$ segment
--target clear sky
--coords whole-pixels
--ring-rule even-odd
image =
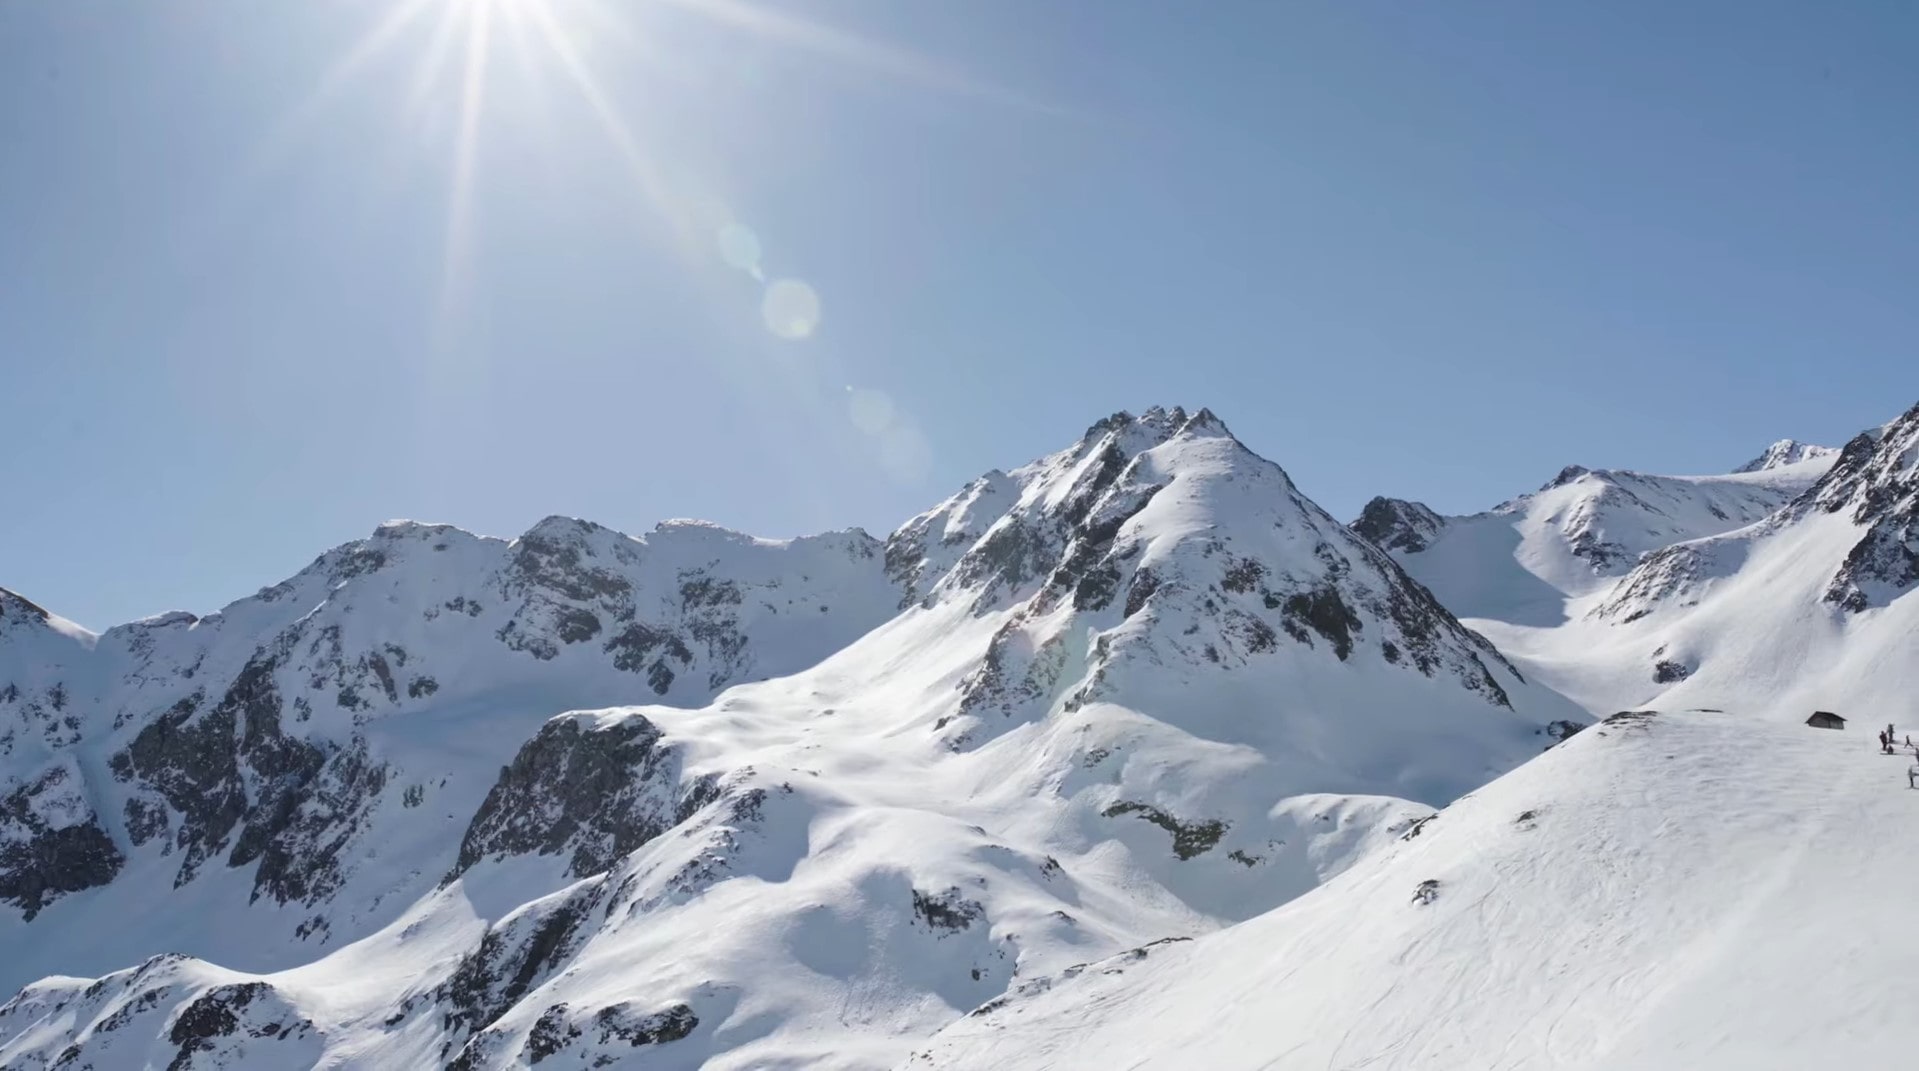
[[[175,607],[206,613],[399,516],[510,536],[554,512],[634,531],[687,515],[774,537],[859,524],[881,534],[979,474],[1063,446],[1104,413],[1159,404],[1207,405],[1339,517],[1381,492],[1467,513],[1538,485],[1566,464],[1721,472],[1784,436],[1834,443],[1919,401],[1919,6],[1903,0],[1552,3],[1094,0],[18,0],[0,4],[0,582],[94,628]]]

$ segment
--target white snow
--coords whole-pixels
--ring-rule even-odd
[[[924,1071],[1104,1068],[1153,1069],[1614,1069],[1889,1068],[1909,1066],[1919,1032],[1911,1011],[1919,933],[1900,922],[1919,876],[1919,855],[1905,850],[1919,796],[1907,788],[1904,759],[1879,755],[1864,732],[1807,729],[1796,710],[1675,713],[1594,728],[1448,808],[1418,833],[1285,907],[1226,931],[1090,967],[1003,1007],[960,1020],[903,1067]],[[1427,880],[1438,882],[1427,904],[1415,895]]]
[[[1605,589],[1647,553],[1677,542],[1720,534],[1760,521],[1811,485],[1832,464],[1836,451],[1810,447],[1795,460],[1736,475],[1658,476],[1627,471],[1568,469],[1550,485],[1477,515],[1444,518],[1423,551],[1396,554],[1402,565],[1459,616],[1551,628],[1568,619],[1567,601]]]
[[[205,1042],[208,1067],[502,1067],[697,1069],[1396,1068],[1903,1067],[1919,1035],[1904,1019],[1919,941],[1890,926],[1919,873],[1905,840],[1908,757],[1875,755],[1870,733],[1919,693],[1919,599],[1889,583],[1841,611],[1828,593],[1864,530],[1850,484],[1842,508],[1806,505],[1838,455],[1787,441],[1734,476],[1670,477],[1579,470],[1488,513],[1456,519],[1412,511],[1428,547],[1395,555],[1483,636],[1467,631],[1209,414],[1155,411],[1100,422],[1067,451],[978,479],[880,544],[858,532],[776,543],[684,521],[635,537],[552,517],[512,543],[400,521],[215,615],[154,618],[90,637],[0,597],[0,666],[21,688],[0,710],[0,795],[54,776],[22,804],[51,828],[99,819],[128,857],[115,882],[56,898],[31,921],[0,911],[0,983],[32,983],[0,1011],[0,1067],[48,1067],[74,1044],[97,1071],[163,1066],[181,1055],[178,1025],[231,1003],[239,1028]],[[290,654],[273,679],[312,710],[285,730],[384,763],[387,787],[356,799],[308,793],[299,814],[339,823],[340,888],[314,903],[257,898],[251,871],[216,857],[182,878],[180,851],[128,836],[128,791],[108,767],[134,734],[205,680],[217,689],[283,636]],[[671,828],[592,873],[575,873],[568,849],[455,864],[463,833],[519,747],[548,725],[592,733],[656,726],[663,781],[634,777],[668,811],[685,785],[708,786]],[[635,625],[705,638],[682,662],[658,656],[618,669],[610,638]],[[1652,704],[1660,713],[1597,725],[1542,754],[1566,721]],[[563,785],[542,785],[518,820],[560,822]],[[1814,706],[1854,718],[1845,733],[1801,725]]]

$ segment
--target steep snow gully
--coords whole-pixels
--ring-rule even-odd
[[[0,988],[0,1068],[1035,1068],[1762,1068],[1907,1066],[1919,1036],[1908,1015],[1919,940],[1891,923],[1914,887],[1906,757],[1876,755],[1868,725],[1919,719],[1919,407],[1835,450],[1782,439],[1732,474],[1676,477],[1570,467],[1541,489],[1469,518],[1382,497],[1348,527],[1329,516],[1206,410],[1115,414],[1049,457],[983,476],[882,540],[854,531],[776,542],[682,521],[637,537],[557,517],[510,541],[399,521],[212,615],[169,614],[94,634],[0,589]],[[1804,726],[1813,704],[1854,717],[1846,732]]]

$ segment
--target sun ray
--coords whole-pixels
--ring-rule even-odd
[[[425,52],[414,71],[403,106],[402,114],[411,122],[421,121],[435,89],[439,85],[455,43],[460,25],[461,5],[444,1]]]
[[[354,43],[350,49],[324,71],[313,89],[280,119],[249,155],[240,169],[239,180],[243,186],[279,162],[296,144],[300,136],[321,111],[354,76],[398,39],[436,0],[405,0],[389,11]]]
[[[439,316],[443,331],[448,325],[462,292],[471,253],[473,188],[480,122],[484,101],[493,4],[477,3],[469,7],[458,129],[455,144],[442,265],[442,288]]]
[[[565,30],[546,4],[530,4],[527,11],[532,24],[560,64],[561,69],[585,101],[620,155],[648,203],[666,219],[683,251],[691,249],[696,240],[687,213],[682,210],[670,184],[647,153],[627,122],[603,91]]]
[[[802,49],[924,87],[1057,116],[1067,115],[1065,110],[979,80],[961,70],[919,54],[743,0],[655,0],[755,36]]]

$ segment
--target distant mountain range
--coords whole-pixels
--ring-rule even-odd
[[[1439,1049],[1413,1016],[1372,1023],[1330,1004],[1276,1036],[1265,1012],[1234,1019],[1233,986],[1365,997],[1419,939],[1418,914],[1350,947],[1325,935],[1368,929],[1434,851],[1453,871],[1524,868],[1498,930],[1544,926],[1573,820],[1590,851],[1575,871],[1625,863],[1646,809],[1594,814],[1619,790],[1676,809],[1724,802],[1661,779],[1723,773],[1690,757],[1664,775],[1641,736],[1669,732],[1675,749],[1723,747],[1711,726],[1642,718],[1557,743],[1628,705],[1742,710],[1772,732],[1817,704],[1878,712],[1919,691],[1919,407],[1835,450],[1782,440],[1733,474],[1675,477],[1569,467],[1542,489],[1465,518],[1382,497],[1349,526],[1329,516],[1206,410],[1114,414],[1056,454],[979,478],[882,540],[856,530],[775,542],[685,521],[633,536],[553,517],[511,541],[399,521],[212,615],[169,614],[94,634],[0,589],[0,988],[0,1065],[8,1068],[1099,1067],[1101,1045],[1059,1045],[1090,1030],[1153,1067],[1324,1067],[1378,1049],[1411,1067],[1536,1066],[1553,1039],[1489,1031]],[[1495,957],[1508,985],[1550,1002],[1569,984],[1535,943],[1523,955],[1494,937],[1442,946]],[[1178,1030],[1137,1037],[1113,1017],[1218,1024],[1204,1060]],[[1516,824],[1490,811],[1535,798],[1557,802]],[[1457,904],[1469,879],[1442,876],[1428,903]],[[1296,977],[1261,955],[1270,947],[1314,965]],[[1654,877],[1643,911],[1669,902]]]

